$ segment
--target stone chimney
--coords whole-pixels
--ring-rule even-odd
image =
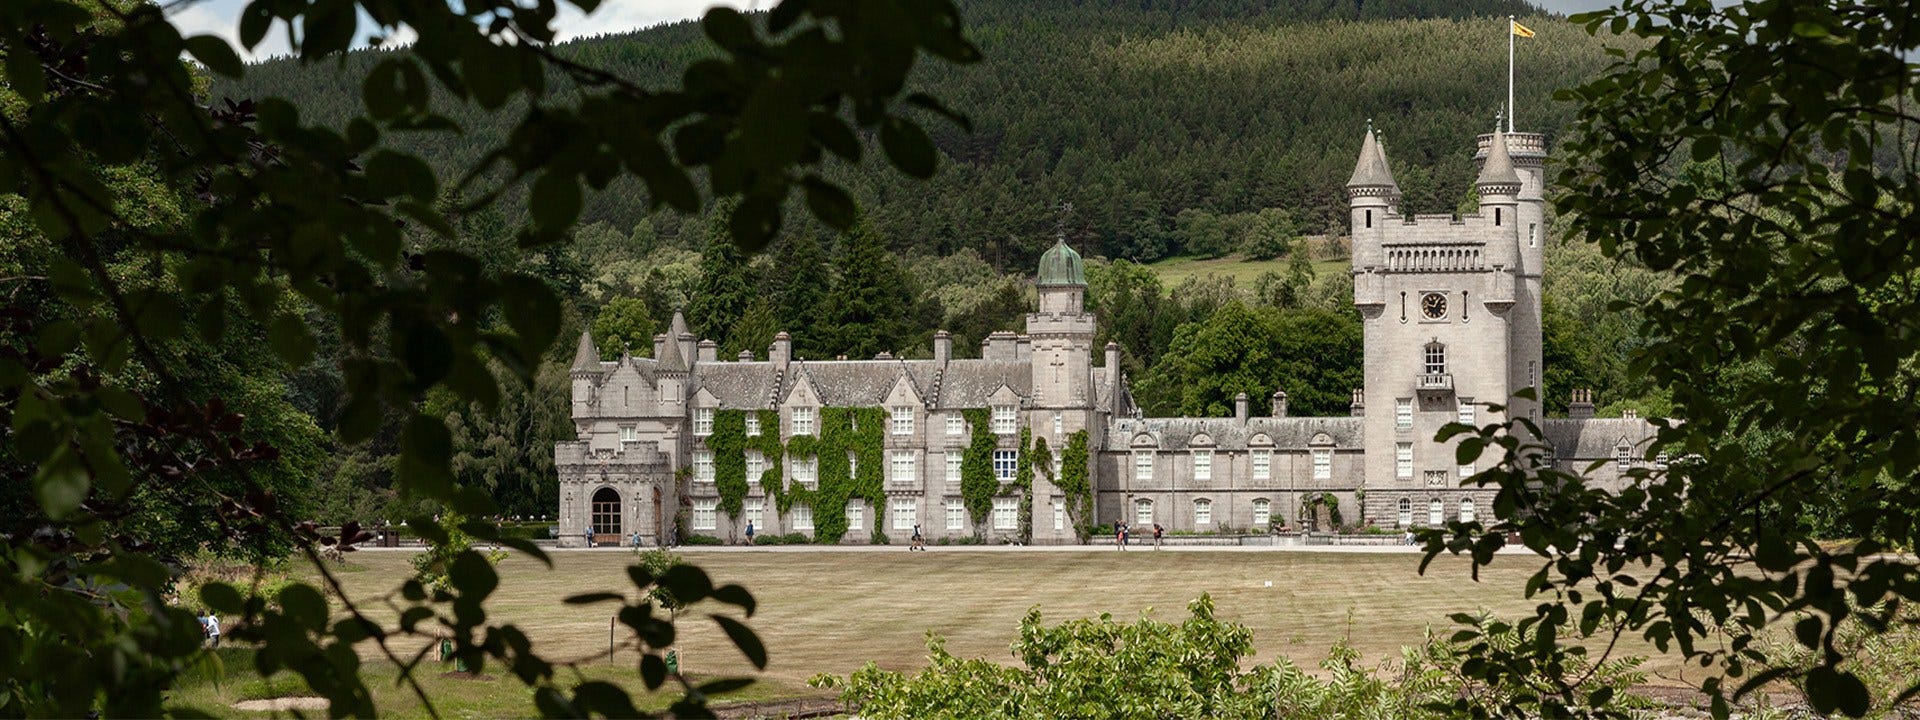
[[[784,369],[791,360],[791,337],[785,330],[777,333],[772,344],[769,349],[769,361],[778,368]]]
[[[1018,359],[1016,345],[1018,338],[1015,333],[1008,331],[997,331],[990,334],[982,346],[982,360],[1011,361]]]
[[[874,356],[873,360],[890,360],[895,358],[892,353],[888,351],[882,351]]]
[[[951,359],[952,343],[952,336],[947,330],[940,330],[934,335],[933,344],[934,362],[944,364]]]
[[[718,346],[716,342],[710,339],[705,339],[698,342],[697,349],[695,357],[697,362],[717,362],[717,350]]]
[[[1239,392],[1234,399],[1235,419],[1237,424],[1243,426],[1247,423],[1250,414],[1249,405],[1249,396],[1244,392]]]
[[[1105,366],[1110,374],[1119,372],[1120,358],[1121,347],[1115,341],[1109,341],[1105,346]]]
[[[667,334],[656,334],[653,338],[653,346],[652,357],[656,359],[662,358],[665,353],[667,338]]]
[[[1356,388],[1352,392],[1352,398],[1350,406],[1350,415],[1354,417],[1363,417],[1365,408],[1364,394],[1364,390]]]
[[[1014,346],[1015,350],[1015,354],[1013,359],[1021,361],[1031,360],[1031,340],[1029,336],[1024,334],[1019,334],[1016,338]]]
[[[1594,417],[1595,407],[1592,398],[1592,393],[1590,389],[1573,389],[1568,411],[1570,419],[1589,419]]]
[[[1271,397],[1271,416],[1277,418],[1283,418],[1288,416],[1288,395],[1282,390],[1276,390]]]
[[[741,350],[737,356],[737,360],[741,362],[749,362],[754,361],[755,357],[751,350]]]

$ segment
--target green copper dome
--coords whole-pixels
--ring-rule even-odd
[[[1061,240],[1044,254],[1040,261],[1037,285],[1041,286],[1062,285],[1085,286],[1086,282],[1081,256]]]

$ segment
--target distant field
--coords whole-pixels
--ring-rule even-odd
[[[753,699],[810,694],[804,679],[820,672],[846,674],[870,660],[892,670],[922,667],[926,631],[940,632],[956,655],[1011,661],[1008,650],[1021,615],[1037,606],[1050,622],[1111,612],[1118,619],[1135,619],[1145,611],[1172,622],[1184,617],[1185,604],[1203,592],[1212,594],[1221,616],[1253,629],[1258,663],[1284,656],[1305,666],[1319,661],[1335,641],[1347,636],[1371,665],[1397,654],[1400,647],[1421,642],[1427,628],[1451,633],[1447,614],[1485,609],[1510,617],[1531,607],[1519,591],[1534,566],[1529,557],[1502,558],[1473,583],[1463,560],[1438,559],[1425,577],[1415,574],[1418,555],[1281,552],[964,552],[684,552],[720,582],[747,586],[759,600],[759,612],[748,621],[766,643],[772,661]],[[494,619],[516,622],[552,657],[605,656],[610,606],[568,607],[560,599],[579,592],[629,589],[623,569],[632,556],[621,552],[555,553],[553,570],[524,558],[510,557],[499,566],[504,580],[487,607]],[[707,675],[749,674],[750,667],[703,614],[693,613],[681,621],[680,643],[686,671]],[[354,571],[341,575],[350,596],[369,600],[394,587],[409,570],[406,553],[373,552],[356,555]],[[435,690],[455,692],[463,714],[486,714],[476,696],[499,696],[501,702],[482,704],[513,715],[524,694],[505,679],[470,693],[438,682]],[[628,653],[590,673],[601,677],[631,677],[632,654]],[[201,708],[240,698],[233,687],[193,695]],[[393,706],[404,715],[419,711],[408,701]],[[391,617],[378,601],[368,603],[377,616]],[[1650,669],[1670,669],[1672,664],[1655,662]]]
[[[1238,254],[1214,259],[1199,259],[1192,257],[1175,257],[1158,261],[1145,266],[1157,275],[1164,287],[1171,290],[1191,278],[1219,276],[1232,278],[1237,288],[1251,290],[1262,273],[1270,271],[1284,272],[1286,261],[1282,259],[1248,262]],[[1312,265],[1317,275],[1348,272],[1350,262],[1345,258],[1316,260]]]

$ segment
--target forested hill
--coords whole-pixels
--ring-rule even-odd
[[[1339,225],[1344,183],[1368,117],[1381,129],[1411,209],[1449,211],[1471,182],[1471,137],[1489,129],[1505,95],[1505,15],[1519,15],[1539,36],[1521,42],[1520,129],[1556,133],[1573,110],[1548,100],[1552,92],[1596,75],[1606,62],[1598,39],[1519,0],[1092,0],[1088,1],[966,0],[961,11],[987,61],[971,67],[922,66],[917,80],[975,121],[973,134],[935,124],[937,141],[949,160],[928,187],[888,170],[863,167],[844,171],[877,229],[897,250],[941,255],[970,246],[1000,269],[1025,268],[1050,243],[1061,203],[1072,203],[1074,240],[1091,254],[1146,260],[1184,253],[1215,254],[1233,249],[1207,246],[1231,240],[1192,231],[1193,219],[1279,208],[1290,212],[1303,232],[1319,232]],[[651,85],[670,82],[690,59],[712,51],[691,22],[568,43],[576,58]],[[272,62],[251,69],[243,85],[217,88],[223,94],[275,93],[292,98],[312,117],[337,120],[359,100],[358,75],[371,63],[365,54],[344,66]],[[654,238],[678,235],[684,219],[646,216],[644,198],[632,185],[595,198],[582,220],[624,228],[650,221]],[[485,142],[439,136],[413,146],[453,177]],[[499,133],[508,121],[455,105],[446,111],[471,134]]]

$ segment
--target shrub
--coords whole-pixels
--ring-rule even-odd
[[[755,537],[754,545],[802,545],[811,543],[812,539],[805,534],[794,532],[783,535],[777,534],[762,534]]]
[[[681,538],[681,544],[688,546],[719,546],[725,544],[723,540],[717,537],[705,535],[688,535]]]

